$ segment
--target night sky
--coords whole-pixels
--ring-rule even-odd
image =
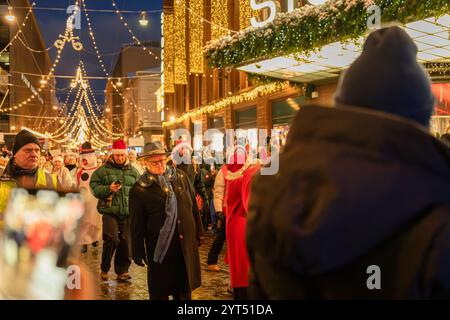
[[[88,11],[98,48],[107,70],[111,73],[118,53],[122,45],[133,43],[132,37],[115,12],[94,12]],[[139,23],[140,14],[138,12],[132,13],[122,13],[125,20],[138,39],[142,41],[155,40],[161,40],[161,22],[162,0],[115,0],[119,10],[130,11],[146,11],[149,22],[148,27],[142,27]],[[91,39],[88,26],[84,12],[81,12],[81,29],[74,32],[79,35],[84,47],[83,51],[77,52],[67,43],[62,53],[60,61],[55,71],[55,75],[75,75],[79,60],[83,60],[89,76],[105,76],[97,58]],[[34,11],[41,29],[47,48],[53,44],[60,34],[64,34],[65,26],[68,16],[65,10],[46,10],[38,8],[58,8],[62,9],[74,4],[75,0],[35,0],[36,6]],[[85,0],[87,9],[104,10],[113,10],[112,0]],[[99,103],[105,101],[103,92],[107,80],[89,80]],[[63,103],[70,88],[70,80],[64,79],[57,79],[57,92],[59,100]],[[54,48],[49,52],[53,63],[57,50]]]

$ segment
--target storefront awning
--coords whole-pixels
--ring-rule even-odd
[[[228,36],[209,42],[204,49],[209,66],[216,68],[234,68],[251,73],[299,82],[312,82],[337,77],[341,71],[349,66],[361,52],[361,46],[368,33],[368,27],[374,8],[378,10],[378,21],[383,25],[395,23],[404,27],[418,45],[419,51],[419,60],[426,63],[448,61],[450,57],[449,24],[450,1],[446,0],[387,1],[383,0],[328,0],[321,5],[315,6],[306,5],[287,13],[279,13],[275,20],[257,28],[251,27]]]
[[[317,53],[307,54],[292,54],[269,59],[262,60],[237,67],[237,69],[245,72],[298,82],[313,82],[333,78],[337,78],[342,70],[348,67],[359,55],[362,49],[362,45],[365,37],[361,37],[352,43],[344,43],[336,42],[323,46]],[[449,37],[450,15],[445,15],[438,18],[433,17],[403,25],[404,30],[413,38],[419,50],[418,55],[418,60],[423,63],[430,62],[446,62],[450,61],[450,42]]]

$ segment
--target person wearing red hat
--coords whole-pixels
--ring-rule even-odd
[[[103,223],[103,248],[101,268],[101,279],[107,281],[113,255],[115,254],[114,267],[118,280],[126,281],[132,278],[128,275],[128,270],[131,263],[129,248],[129,191],[140,175],[138,171],[130,165],[127,156],[127,148],[124,140],[118,140],[113,143],[111,154],[112,155],[105,164],[96,170],[93,174],[89,184],[95,197],[99,200],[97,206],[99,213],[103,215],[102,219]]]

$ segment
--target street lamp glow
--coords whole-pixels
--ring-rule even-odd
[[[55,110],[59,109],[58,108],[58,106],[54,105],[53,108]]]
[[[16,129],[17,128],[13,125],[12,127],[11,125],[11,131],[15,131]]]
[[[122,83],[120,77],[119,79],[116,83],[117,86],[120,87],[124,84]]]
[[[12,8],[10,5],[8,8],[9,13],[8,11],[8,14],[6,16],[6,20],[10,22],[13,22],[15,19],[15,17],[12,12]]]
[[[47,84],[47,81],[44,77],[43,75],[40,81],[40,84],[44,85]]]
[[[149,22],[147,18],[147,14],[144,10],[142,13],[141,11],[141,16],[139,22],[141,26],[146,27],[149,23]]]
[[[170,118],[170,121],[175,121],[175,117],[174,116],[170,116],[169,120]]]
[[[111,110],[108,106],[105,110],[106,112],[110,112]]]

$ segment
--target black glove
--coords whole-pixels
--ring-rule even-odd
[[[133,258],[134,263],[139,266],[145,267],[148,263],[146,258],[145,257],[143,258]]]

